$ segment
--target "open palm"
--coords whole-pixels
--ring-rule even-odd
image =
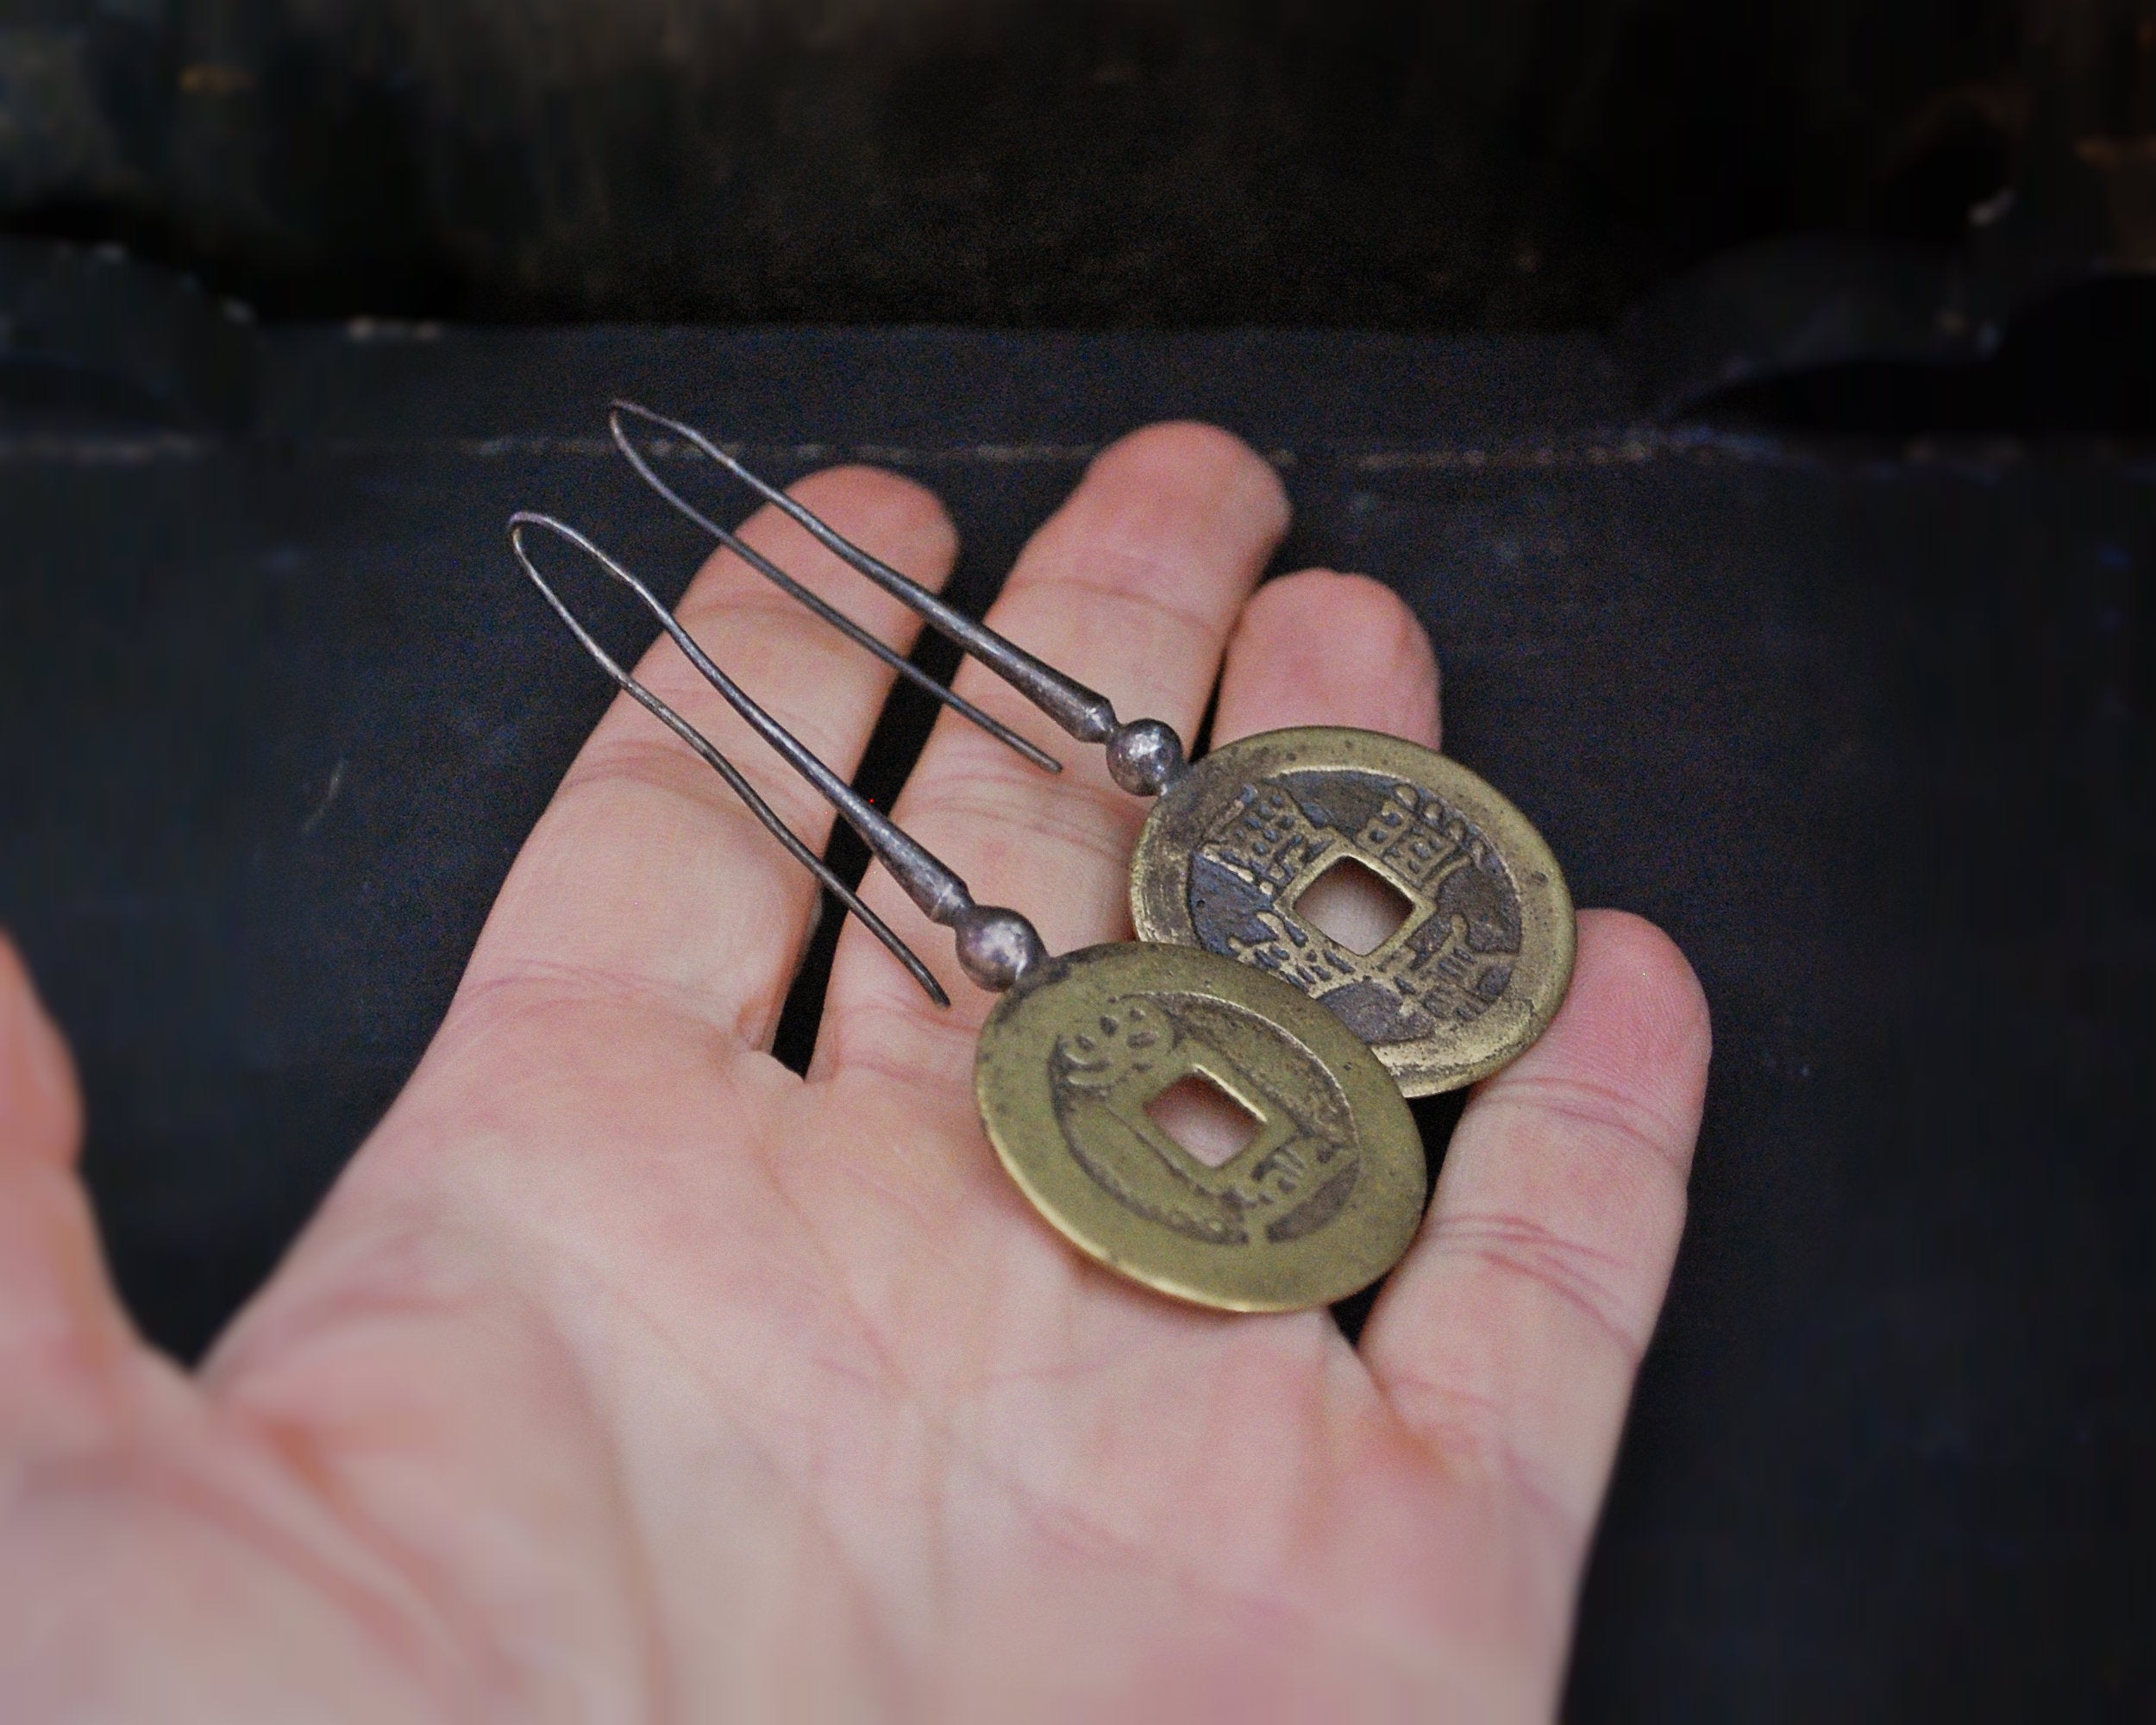
[[[971,1102],[972,1041],[990,1002],[877,870],[865,893],[937,964],[957,1004],[939,1011],[857,926],[841,941],[814,1066],[800,1079],[767,1051],[816,906],[812,885],[692,755],[625,700],[600,724],[514,868],[436,1044],[273,1281],[194,1377],[142,1348],[112,1300],[73,1165],[78,1114],[64,1051],[0,944],[0,1717],[194,1721],[1535,1717],[1553,1709],[1583,1556],[1679,1233],[1708,1049],[1703,1004],[1681,956],[1636,919],[1586,914],[1571,999],[1543,1042],[1476,1095],[1451,1145],[1426,1224],[1351,1347],[1326,1313],[1238,1318],[1174,1305],[1083,1261],[1030,1210],[994,1161]],[[1270,468],[1224,433],[1171,425],[1115,445],[1025,553],[993,619],[1020,644],[1189,735],[1218,681],[1217,736],[1332,722],[1437,741],[1435,663],[1413,618],[1375,583],[1313,571],[1252,590],[1288,517]],[[1055,951],[1127,935],[1126,863],[1144,806],[1111,787],[1093,750],[1050,779],[948,719],[936,732],[897,812],[988,901],[1023,908]],[[680,614],[722,664],[827,760],[851,770],[887,692],[881,668],[723,555],[698,575]],[[850,536],[931,585],[953,561],[952,530],[931,495],[887,474],[846,468],[805,480],[799,494]],[[663,641],[642,668],[812,838],[828,819]],[[744,536],[897,641],[912,621],[766,510]],[[999,716],[1042,736],[1038,716],[969,666],[961,687]]]

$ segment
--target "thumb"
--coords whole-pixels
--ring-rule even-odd
[[[43,1012],[16,946],[0,933],[0,1446],[13,1447],[59,1421],[71,1426],[111,1366],[134,1346],[132,1335],[105,1273],[85,1193],[73,1170],[81,1132],[81,1107],[71,1060],[60,1032]]]

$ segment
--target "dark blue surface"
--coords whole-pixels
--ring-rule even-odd
[[[0,916],[19,934],[82,1058],[92,1115],[89,1170],[123,1287],[152,1334],[192,1351],[247,1292],[403,1081],[439,1018],[502,872],[609,693],[512,569],[500,524],[516,505],[557,509],[678,587],[700,554],[607,451],[601,407],[618,390],[699,420],[782,474],[843,457],[885,461],[940,488],[967,538],[959,596],[976,606],[1099,442],[1150,417],[1196,413],[1231,425],[1280,460],[1299,514],[1282,567],[1319,561],[1380,575],[1417,605],[1445,662],[1448,748],[1520,801],[1564,859],[1582,903],[1629,906],[1664,923],[1693,957],[1714,1007],[1718,1052],[1689,1233],[1589,1580],[1569,1709],[1579,1719],[2148,1717],[2156,1615],[2151,1054],[2156,1044],[2156,790],[2149,747],[2156,455],[2092,444],[1863,448],[1630,426],[1599,343],[1277,335],[1050,337],[907,332],[500,332],[395,341],[316,329],[268,336],[257,432],[236,444],[87,428],[0,439],[13,564],[0,594]],[[921,715],[901,702],[866,775],[894,782]]]

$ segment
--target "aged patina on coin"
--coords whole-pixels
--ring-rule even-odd
[[[1143,830],[1131,866],[1131,906],[1140,939],[1199,946],[1277,975],[1326,1006],[1370,1046],[1410,1097],[1462,1087],[1505,1065],[1541,1035],[1566,994],[1576,951],[1573,905],[1555,856],[1524,816],[1486,782],[1451,759],[1401,739],[1347,728],[1307,727],[1263,733],[1223,747],[1196,763],[1163,794]],[[1296,908],[1313,883],[1344,860],[1361,864],[1400,894],[1405,919],[1372,950],[1359,953],[1326,934]]]
[[[1094,947],[1044,962],[999,1001],[982,1030],[975,1065],[976,1097],[986,1129],[1006,1168],[1042,1214],[1079,1247],[1119,1272],[1170,1295],[1219,1308],[1285,1311],[1332,1302],[1371,1283],[1402,1256],[1420,1224],[1427,1183],[1422,1145],[1411,1115],[1385,1069],[1335,1016],[1264,973],[1191,947],[1122,944]],[[1248,1142],[1215,1167],[1184,1148],[1147,1111],[1164,1091],[1195,1076],[1246,1109],[1256,1124]]]

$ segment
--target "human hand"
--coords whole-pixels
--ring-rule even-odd
[[[1709,1047],[1702,996],[1675,947],[1636,918],[1585,913],[1570,998],[1541,1043],[1476,1092],[1450,1146],[1427,1220],[1351,1347],[1326,1312],[1233,1317],[1169,1303],[1085,1261],[1031,1211],[995,1162],[973,1110],[972,1044],[991,1000],[959,977],[947,941],[918,939],[956,1004],[939,1011],[858,925],[842,936],[812,1070],[797,1078],[766,1051],[816,907],[813,885],[690,752],[624,699],[583,750],[513,869],[434,1046],[272,1282],[193,1376],[141,1346],[116,1305],[73,1165],[79,1114],[65,1051],[0,944],[0,1718],[191,1721],[1543,1717],[1554,1709],[1585,1552],[1680,1231]],[[1437,674],[1427,642],[1401,601],[1371,581],[1312,571],[1251,591],[1288,519],[1271,469],[1225,434],[1183,425],[1146,430],[1109,449],[1027,549],[993,614],[996,627],[1114,699],[1192,733],[1218,675],[1217,737],[1325,722],[1438,741]],[[1128,935],[1125,871],[1144,805],[1112,788],[1093,750],[1051,780],[948,718],[934,734],[896,813],[988,901],[1022,907],[1055,951]],[[730,672],[839,771],[853,770],[888,686],[883,669],[723,554],[698,575],[680,614]],[[931,496],[889,474],[846,468],[804,480],[799,495],[849,536],[932,586],[950,571],[953,531]],[[829,816],[662,640],[640,673],[726,750],[812,844]],[[895,641],[913,622],[766,509],[744,536]],[[961,687],[1021,729],[1037,716],[971,665]],[[863,892],[902,931],[924,925],[877,869]]]

